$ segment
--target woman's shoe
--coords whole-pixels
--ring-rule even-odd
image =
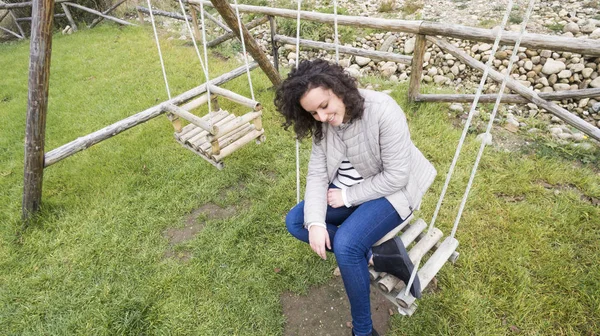
[[[408,255],[407,251],[399,237],[396,237],[372,248],[374,268],[376,272],[385,272],[393,275],[399,278],[407,285],[414,267],[414,266]],[[410,293],[416,298],[421,298],[421,289],[418,275],[416,275],[410,290]]]

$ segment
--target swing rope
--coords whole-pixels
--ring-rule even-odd
[[[163,76],[165,83],[167,94],[170,101],[172,99],[169,86],[165,68],[162,54],[158,37],[157,30],[155,23],[154,16],[152,12],[152,8],[150,0],[147,0],[150,16],[154,34],[156,44],[158,51]]]
[[[514,54],[519,48],[521,41],[526,29],[527,24],[533,10],[534,0],[530,0],[528,8],[524,19],[521,25],[518,38],[513,49],[513,54],[510,58],[509,64],[501,85],[494,107],[487,126],[484,139],[490,138],[491,129],[507,83],[509,79],[515,59],[517,58]],[[484,140],[482,140],[479,151],[472,169],[471,175],[464,194],[459,209],[452,231],[451,237],[454,237],[471,188],[481,158],[486,144]]]
[[[208,62],[205,63],[202,59],[199,49],[190,24],[186,14],[184,5],[182,0],[179,0],[180,7],[189,33],[197,56],[199,60],[201,68],[204,74],[206,79],[206,84],[208,81]],[[210,111],[212,111],[211,105],[211,101],[212,100],[208,99],[209,123],[212,127],[212,116]],[[201,17],[201,24],[204,33],[204,27],[205,25],[203,17]],[[207,95],[210,96],[210,89],[207,84]],[[206,51],[206,46],[204,43],[203,47]],[[202,3],[199,5],[202,7]],[[203,13],[203,11],[201,8],[201,12]],[[205,40],[203,37],[203,41]]]
[[[451,233],[450,238],[454,239],[462,213],[464,209],[473,181],[476,175],[477,169],[485,147],[485,140],[482,140],[477,157],[473,166],[469,180],[456,218]],[[489,137],[494,120],[503,95],[506,84],[510,77],[512,71],[512,67],[516,58],[514,54],[511,55],[508,67],[503,79],[502,84],[486,129],[485,138]],[[513,48],[514,52],[518,50],[523,36],[525,32],[527,24],[533,10],[534,0],[530,0],[528,8],[524,19],[521,24],[519,35]],[[499,43],[499,39],[504,29],[505,21],[508,15],[512,10],[512,1],[509,1],[509,5],[506,12],[502,25],[497,34],[496,41],[492,52],[483,75],[487,77],[490,67],[490,62],[495,54],[496,43]],[[408,296],[421,261],[421,257],[415,264],[414,268],[405,291],[405,296]],[[482,84],[479,88],[469,114],[470,119],[482,90]],[[436,214],[439,209],[440,201],[436,210]],[[460,147],[464,138],[461,137]],[[468,129],[467,124],[464,130]],[[457,148],[457,153],[461,152]],[[463,135],[466,133],[463,130]],[[447,183],[444,188],[445,191]]]
[[[239,32],[242,46],[245,63],[249,86],[250,88],[252,100],[255,100],[255,97],[250,73],[248,56],[247,55],[242,26],[241,17],[239,13],[239,10],[237,0],[234,0],[237,18],[239,28]]]
[[[446,177],[445,182],[429,226],[428,233],[429,233],[434,229],[435,222],[443,201],[461,151],[479,100],[483,90],[483,88],[488,76],[489,70],[493,61],[498,48],[503,29],[504,30],[513,6],[513,1],[509,0],[508,6],[503,18],[502,22],[498,30],[493,47],[478,88],[470,109],[462,134],[456,149],[454,157]]]
[[[296,185],[297,189],[296,192],[297,200],[296,204],[300,202],[300,142],[296,136],[295,146],[296,152]],[[298,67],[299,59],[300,26],[300,18],[301,4],[301,0],[297,0],[297,20],[296,43],[296,57],[295,61],[296,63],[296,67]]]

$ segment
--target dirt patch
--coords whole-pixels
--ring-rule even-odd
[[[554,185],[547,182],[543,180],[538,180],[537,183],[543,186],[546,190],[551,190],[557,195],[562,191],[571,191],[579,195],[580,199],[585,202],[586,202],[595,206],[600,206],[600,198],[596,198],[585,194],[574,185],[569,183],[565,184],[558,184]]]
[[[525,200],[525,195],[510,195],[499,192],[500,193],[495,193],[495,196],[499,198],[503,199],[508,202],[513,203],[521,202]]]
[[[288,292],[281,295],[281,302],[286,320],[284,331],[285,336],[307,335],[322,336],[347,336],[351,334],[351,321],[350,308],[341,277],[335,277],[331,281],[318,287],[312,287],[307,295],[298,295]],[[382,336],[388,331],[390,313],[397,313],[396,307],[375,289],[371,288],[371,310],[374,327]]]
[[[169,242],[169,247],[165,253],[163,258],[173,258],[182,261],[188,261],[191,257],[191,252],[187,251],[174,251],[173,246],[192,239],[203,229],[206,224],[204,220],[200,222],[197,219],[201,217],[207,220],[220,220],[227,219],[236,213],[236,207],[226,208],[222,208],[212,203],[207,203],[192,212],[185,220],[185,226],[182,228],[170,228],[164,231],[163,235]]]

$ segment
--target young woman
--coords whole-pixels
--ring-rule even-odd
[[[309,244],[314,252],[326,260],[326,250],[335,254],[350,304],[353,323],[352,335],[377,335],[371,320],[368,263],[374,265],[375,269],[393,274],[407,283],[413,266],[401,241],[398,237],[372,248],[372,245],[408,218],[419,205],[423,195],[435,177],[436,171],[411,141],[404,113],[394,100],[386,94],[357,88],[355,80],[340,67],[322,60],[301,62],[286,78],[276,92],[275,104],[278,110],[285,118],[284,127],[292,126],[299,140],[312,135],[313,142],[306,183],[305,199],[294,207],[286,217],[287,228],[293,236]],[[421,292],[418,276],[410,290],[418,298]]]

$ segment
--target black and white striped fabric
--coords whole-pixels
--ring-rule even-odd
[[[338,172],[336,177],[332,183],[341,189],[344,189],[351,186],[359,183],[363,181],[363,177],[358,173],[347,158],[344,158],[339,168],[338,167]]]

